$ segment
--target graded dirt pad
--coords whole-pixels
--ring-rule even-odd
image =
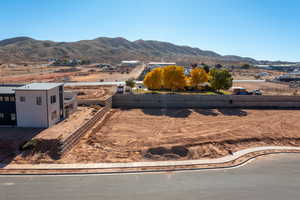
[[[84,163],[107,162],[127,162],[134,161],[195,159],[208,158],[215,158],[224,156],[236,151],[250,147],[270,145],[283,145],[300,146],[300,138],[298,118],[300,117],[300,110],[249,110],[227,109],[212,110],[206,109],[173,109],[169,110],[163,109],[133,109],[131,110],[114,110],[115,113],[107,120],[105,125],[96,133],[91,135],[83,140],[70,152],[65,157],[61,159],[61,163],[78,162]],[[179,153],[174,153],[179,146]]]
[[[300,115],[300,110],[250,110],[228,109],[142,109],[121,110],[114,109],[111,116],[107,119],[103,127],[82,139],[78,145],[61,159],[57,161],[44,159],[42,162],[65,163],[86,163],[109,162],[154,161],[152,160],[174,160],[218,158],[239,150],[251,147],[262,146],[275,146],[279,145],[290,146],[300,146],[300,125],[298,122]],[[36,163],[38,158],[28,158],[27,160],[17,163]]]

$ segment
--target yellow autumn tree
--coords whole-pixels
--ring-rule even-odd
[[[209,78],[209,75],[204,69],[200,68],[196,68],[192,69],[192,70],[190,74],[191,76],[191,85],[196,88],[198,88],[200,84],[207,82],[208,82]]]
[[[147,73],[143,81],[144,85],[149,89],[154,89],[158,90],[162,88],[162,83],[163,75],[162,71],[164,71],[160,68],[156,68],[151,71]]]
[[[163,68],[163,87],[166,89],[175,90],[179,90],[184,89],[184,88],[186,85],[186,81],[184,73],[184,68],[179,66],[167,66]]]
[[[186,86],[188,87],[192,87],[192,80],[190,76],[186,76],[185,78]]]

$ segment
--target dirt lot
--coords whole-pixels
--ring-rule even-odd
[[[250,110],[228,109],[146,109],[119,110],[115,109],[106,121],[104,126],[94,133],[83,138],[76,147],[59,160],[52,160],[46,156],[36,155],[27,157],[17,156],[10,162],[15,163],[84,163],[107,162],[124,162],[158,160],[179,160],[190,159],[213,158],[221,157],[230,154],[235,151],[249,147],[269,145],[283,145],[300,146],[300,136],[299,132],[300,126],[298,122],[300,115],[300,110]]]
[[[300,110],[248,110],[226,109],[215,110],[201,109],[173,109],[169,110],[151,109],[134,109],[130,110],[113,110],[114,113],[102,128],[97,132],[84,138],[75,148],[60,160],[53,162],[68,163],[122,162],[156,160],[214,158],[227,155],[237,150],[255,146],[272,145],[285,145],[300,146],[299,122]],[[31,158],[28,162],[37,162]]]
[[[275,83],[269,82],[234,82],[233,85],[235,87],[243,87],[247,89],[249,91],[256,89],[258,89],[262,91],[263,95],[294,95],[295,89],[290,89],[288,85],[286,84]],[[300,95],[300,91],[295,94]]]
[[[114,93],[115,89],[113,86],[68,86],[64,88],[66,89],[64,90],[69,90],[74,91],[78,93],[77,96],[78,99],[97,99],[104,100],[109,97]]]
[[[73,76],[71,77],[71,81],[80,82],[91,82],[103,80],[104,81],[124,81],[130,78],[132,78],[136,79],[140,75],[144,68],[145,67],[141,65],[136,67],[129,73],[111,72],[105,72],[89,73],[88,75],[80,76]],[[92,70],[95,70],[93,67]]]
[[[0,65],[0,83],[18,83],[41,82],[56,82],[73,81],[78,82],[101,81],[99,80],[108,81],[122,81],[126,80],[130,78],[137,78],[144,68],[144,66],[139,66],[133,69],[130,73],[110,72],[101,72],[100,70],[93,67],[85,66],[77,66],[78,71],[68,72],[64,72],[63,70],[67,70],[73,67],[68,67],[58,66],[60,67],[52,66],[48,66],[44,64],[33,64],[28,66],[20,65]],[[61,72],[57,71],[62,70]]]
[[[273,70],[259,69],[233,69],[232,72],[232,74],[235,80],[254,80],[256,79],[256,75],[262,72],[266,72],[270,74],[267,76],[263,76],[259,78],[262,79],[273,79],[278,76],[284,73],[284,72],[277,71]]]

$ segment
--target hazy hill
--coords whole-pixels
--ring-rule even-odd
[[[102,37],[91,40],[83,40],[75,42],[58,42],[37,40],[27,37],[18,37],[0,41],[0,62],[11,62],[34,61],[45,61],[51,58],[70,58],[89,59],[96,62],[118,62],[122,60],[133,60],[135,59],[147,61],[159,61],[194,62],[249,62],[256,63],[255,59],[236,56],[222,56],[212,51],[202,50],[198,48],[194,48],[187,46],[181,46],[170,43],[150,40],[145,40],[129,41],[123,38],[112,38]]]

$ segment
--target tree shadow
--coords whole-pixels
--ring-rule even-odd
[[[117,108],[122,111],[126,111],[131,110],[131,108],[121,107],[122,108]]]
[[[165,115],[173,118],[185,118],[189,116],[192,112],[190,109],[183,108],[185,109],[166,109]]]
[[[193,109],[194,111],[202,115],[211,116],[215,116],[220,115],[212,109]]]
[[[238,116],[243,117],[241,116],[246,116],[249,114],[245,111],[237,108],[224,108],[220,109],[219,107],[218,112],[219,112],[224,115],[229,116]]]
[[[167,109],[163,108],[159,109],[160,108],[145,108],[147,109],[142,109],[143,113],[148,115],[161,116],[167,116],[173,118],[185,118],[189,116],[192,112],[190,109],[182,108],[184,109],[176,109],[171,108]]]
[[[156,108],[150,109],[152,108],[145,108],[141,110],[143,111],[142,112],[147,115],[162,116],[163,114],[161,110],[163,109]]]

